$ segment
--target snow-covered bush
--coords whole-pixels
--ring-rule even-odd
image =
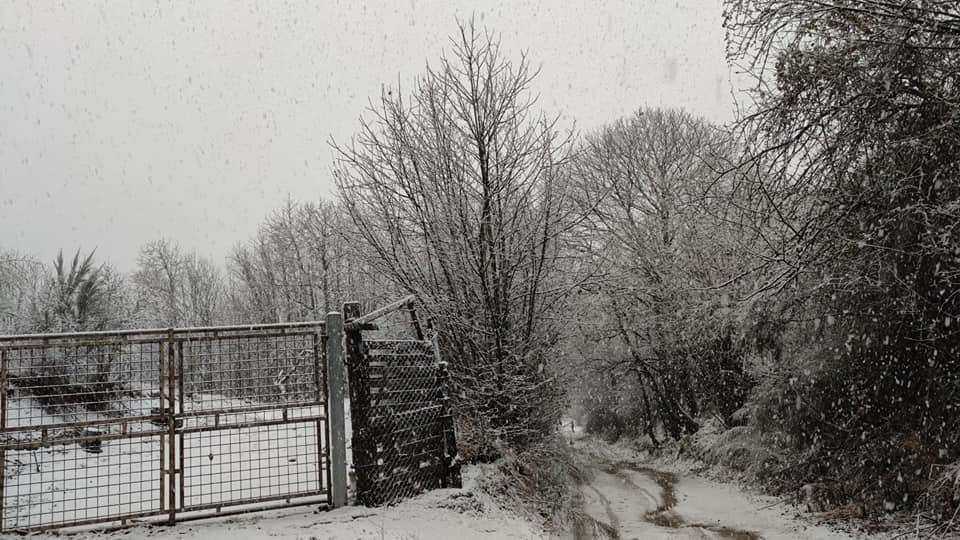
[[[586,469],[580,465],[579,459],[567,442],[558,437],[551,437],[518,450],[504,448],[501,459],[496,462],[494,472],[483,479],[481,487],[498,498],[506,508],[530,510],[548,529],[567,530],[573,527],[577,509],[577,486],[587,481]]]
[[[747,67],[758,80],[755,106],[743,120],[749,168],[761,174],[746,176],[741,184],[768,242],[770,279],[765,290],[793,301],[791,334],[819,327],[808,342],[783,351],[783,363],[764,397],[770,420],[780,423],[797,458],[779,478],[796,486],[820,481],[847,499],[864,502],[873,514],[914,506],[929,486],[933,469],[955,460],[960,435],[960,335],[954,325],[960,310],[960,187],[956,181],[960,158],[960,35],[957,31],[960,6],[927,2],[879,3],[859,0],[831,3],[785,0],[727,1],[727,24],[731,58]]]
[[[598,406],[588,411],[585,429],[588,433],[602,437],[609,442],[616,442],[624,433],[626,429],[626,423],[622,417],[613,410],[600,406]]]

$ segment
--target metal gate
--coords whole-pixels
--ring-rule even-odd
[[[339,315],[331,316],[336,335],[329,339],[323,322],[203,328],[15,336],[0,337],[0,532],[27,531],[109,522],[124,524],[141,520],[169,522],[300,504],[342,504],[346,495],[330,481],[341,482],[343,432],[341,378],[337,372],[329,382],[325,360],[339,363]],[[330,413],[340,420],[334,423],[332,445]],[[331,445],[335,459],[331,468]]]

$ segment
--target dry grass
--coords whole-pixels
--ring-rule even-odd
[[[501,448],[501,457],[495,465],[494,473],[481,482],[481,487],[499,501],[504,507],[522,510],[542,522],[548,530],[569,530],[578,526],[582,520],[577,517],[578,504],[576,487],[587,480],[585,469],[578,461],[577,456],[572,452],[568,443],[556,437],[520,450]]]

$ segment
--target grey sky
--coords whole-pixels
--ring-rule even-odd
[[[234,244],[251,236],[262,219],[289,195],[303,200],[332,195],[330,138],[348,140],[369,98],[378,96],[382,84],[408,83],[444,50],[459,18],[475,15],[481,24],[500,33],[507,52],[526,50],[543,71],[534,85],[544,108],[576,120],[579,129],[591,129],[645,105],[681,106],[720,123],[732,119],[729,72],[724,61],[720,0],[648,0],[588,2],[331,2],[124,2],[102,1],[24,2],[6,0],[0,6],[0,247],[21,250],[51,261],[57,250],[98,249],[99,258],[131,271],[141,244],[164,236],[221,262]]]

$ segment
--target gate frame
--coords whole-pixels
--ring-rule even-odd
[[[137,343],[153,343],[157,344],[158,398],[159,410],[167,422],[159,431],[140,434],[126,434],[126,423],[136,420],[148,420],[153,417],[125,417],[100,421],[65,422],[56,424],[50,428],[82,427],[86,425],[117,424],[124,426],[122,435],[98,435],[97,440],[158,436],[158,470],[159,490],[156,509],[133,515],[113,516],[18,528],[3,529],[5,475],[3,467],[8,449],[17,449],[25,445],[0,443],[0,530],[7,532],[35,532],[99,524],[120,523],[104,529],[124,528],[141,524],[173,524],[177,522],[250,513],[282,508],[320,504],[332,509],[345,505],[347,491],[345,449],[343,327],[341,314],[332,311],[321,321],[180,328],[164,328],[41,334],[0,335],[0,433],[34,431],[43,433],[42,441],[26,445],[41,447],[72,444],[92,439],[81,435],[69,437],[54,443],[46,440],[47,426],[7,428],[10,350],[21,348],[49,348],[85,345],[112,338],[121,342],[131,339]],[[324,422],[325,428],[316,430],[320,487],[325,500],[312,496],[277,497],[284,504],[263,504],[255,502],[225,503],[224,509],[235,504],[239,508],[206,512],[201,509],[184,511],[183,435],[176,426],[184,417],[196,415],[176,411],[183,402],[183,337],[198,333],[281,330],[293,329],[314,327],[313,340],[314,368],[325,372],[315,374],[317,392],[324,392],[324,399],[317,403],[324,408],[316,422]],[[326,347],[321,358],[320,339],[326,339]],[[327,490],[322,490],[325,475]]]

